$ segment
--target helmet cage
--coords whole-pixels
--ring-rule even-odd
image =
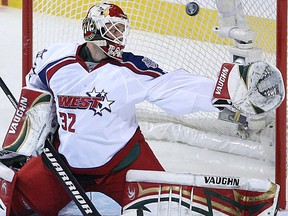
[[[94,20],[96,27],[99,31],[100,37],[106,40],[120,45],[125,46],[129,32],[129,24],[127,19],[113,17],[108,17],[104,19],[99,19],[95,20],[92,18]]]
[[[124,13],[121,8],[113,4],[104,3],[99,5],[95,5],[90,8],[85,18],[82,23],[82,28],[84,35],[84,39],[95,44],[99,47],[109,56],[114,58],[121,59],[122,57],[123,50],[125,46],[129,32],[129,21],[127,17]]]
[[[125,46],[129,32],[129,25],[128,20],[125,20],[116,18],[112,18],[98,19],[96,20],[92,18],[85,18],[83,21],[82,27],[84,34],[84,39],[87,41],[99,40],[102,39],[107,40],[120,45]],[[119,26],[124,26],[122,30],[122,27]],[[109,33],[110,37],[107,35]],[[112,25],[107,25],[107,24],[111,24]]]

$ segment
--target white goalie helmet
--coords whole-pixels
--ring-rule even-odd
[[[120,7],[114,4],[104,3],[92,6],[89,10],[85,18],[82,23],[82,28],[84,36],[85,41],[89,41],[94,43],[98,46],[109,56],[113,58],[120,59],[122,58],[123,48],[124,50],[129,30],[129,21],[127,16]]]

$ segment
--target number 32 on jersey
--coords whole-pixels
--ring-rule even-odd
[[[69,113],[59,112],[60,122],[61,120],[61,125],[62,129],[69,132],[74,133],[75,131],[74,125],[76,121],[76,115],[73,113]]]

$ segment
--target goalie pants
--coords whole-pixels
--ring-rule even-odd
[[[13,197],[12,208],[12,215],[30,215],[32,211],[42,216],[48,216],[58,215],[58,212],[68,204],[71,200],[58,179],[48,167],[44,163],[41,156],[36,158],[32,158],[18,173],[18,177]],[[75,176],[83,188],[86,192],[91,191],[100,192],[112,198],[122,206],[122,199],[124,190],[126,175],[127,171],[131,169],[150,170],[154,170],[163,171],[163,168],[146,142],[139,129],[138,129],[132,139],[128,143],[119,153],[127,152],[126,157],[131,153],[131,146],[137,145],[139,148],[139,155],[131,163],[121,163],[126,159],[122,157],[122,161],[115,161],[122,166],[117,166],[112,170],[103,175],[96,175],[98,169],[95,169],[95,175],[87,174],[75,174]],[[112,161],[119,160],[118,153],[112,158]]]

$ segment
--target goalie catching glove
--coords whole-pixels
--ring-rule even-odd
[[[243,65],[231,63],[223,63],[215,88],[212,101],[214,106],[220,109],[227,108],[235,112],[240,111],[245,116],[249,116],[268,112],[277,108],[283,100],[285,94],[284,85],[281,73],[277,68],[263,61],[259,61],[247,65]]]
[[[20,99],[16,110],[9,127],[3,144],[1,149],[0,147],[0,160],[3,162],[8,160],[5,159],[13,158],[20,155],[29,156],[37,156],[42,152],[47,135],[51,132],[55,132],[56,128],[57,128],[55,108],[53,102],[53,97],[50,92],[41,90],[24,87],[21,92]]]

